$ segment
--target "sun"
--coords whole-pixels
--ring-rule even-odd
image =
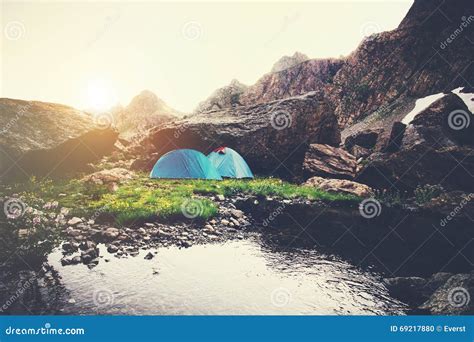
[[[84,97],[84,106],[85,108],[97,111],[103,111],[109,109],[117,103],[118,99],[115,91],[112,85],[108,82],[102,79],[96,79],[88,81]]]

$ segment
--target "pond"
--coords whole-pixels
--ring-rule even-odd
[[[58,272],[67,296],[61,312],[65,314],[184,315],[379,315],[405,314],[406,305],[390,297],[378,273],[370,269],[361,269],[333,255],[328,255],[313,249],[269,247],[257,237],[250,237],[245,239],[216,244],[195,245],[189,248],[169,247],[142,251],[135,257],[117,258],[107,252],[105,246],[99,244],[101,260],[97,266],[91,269],[84,265],[61,266],[60,260],[62,256],[61,249],[54,250],[48,257],[48,261]],[[149,260],[143,258],[151,251],[154,257]]]

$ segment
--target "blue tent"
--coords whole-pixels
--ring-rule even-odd
[[[234,150],[230,148],[226,147],[220,147],[208,155],[209,159],[214,166],[222,177],[237,178],[254,178],[253,174],[248,165],[241,155]]]
[[[205,179],[222,180],[222,178],[206,156],[198,151],[190,149],[180,149],[171,151],[161,157],[154,166],[150,174],[150,178],[163,178],[180,179],[184,178],[193,179]]]

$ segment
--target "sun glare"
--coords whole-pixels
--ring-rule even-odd
[[[90,109],[98,111],[107,110],[118,102],[118,98],[112,86],[107,82],[103,80],[92,80],[88,82],[85,93],[84,106],[86,109]]]

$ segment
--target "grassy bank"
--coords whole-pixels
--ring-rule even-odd
[[[163,219],[183,217],[183,212],[188,210],[192,212],[189,216],[202,219],[208,219],[217,213],[217,204],[210,199],[208,195],[223,195],[227,197],[240,193],[259,196],[270,196],[285,199],[300,198],[330,202],[355,202],[360,199],[352,196],[337,194],[332,194],[310,187],[294,185],[274,178],[263,178],[251,180],[238,180],[232,179],[220,181],[198,180],[151,180],[144,174],[135,179],[119,186],[118,190],[111,192],[106,186],[89,184],[76,180],[56,182],[49,180],[40,182],[32,178],[29,182],[6,188],[6,195],[16,193],[23,197],[28,204],[40,201],[57,201],[61,207],[70,208],[72,214],[87,217],[110,214],[121,223],[129,223],[136,220]]]

